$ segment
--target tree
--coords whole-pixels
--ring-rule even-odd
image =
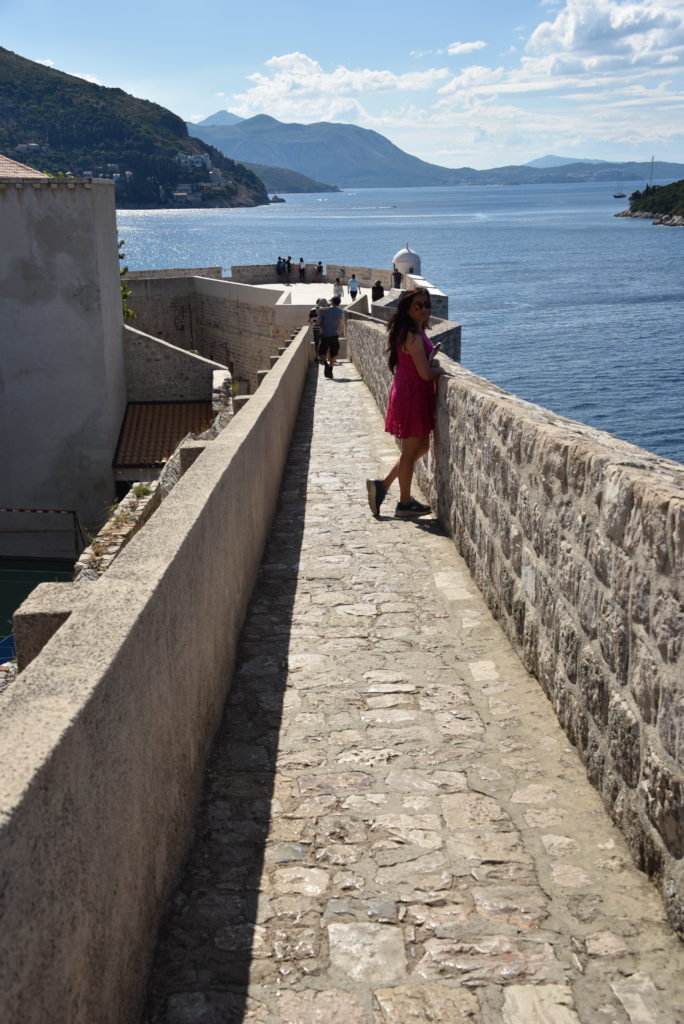
[[[135,319],[138,315],[129,308],[127,302],[128,298],[132,292],[128,287],[124,276],[128,273],[128,266],[124,265],[120,267],[120,282],[122,306],[123,317],[124,321]],[[125,260],[125,255],[123,251],[125,240],[118,240],[118,257],[122,264]]]

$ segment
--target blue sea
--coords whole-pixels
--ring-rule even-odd
[[[220,210],[118,211],[118,225],[130,270],[221,265],[227,275],[233,265],[271,263],[280,255],[324,264],[390,267],[393,255],[407,243],[421,256],[423,276],[449,295],[450,318],[462,324],[462,362],[466,367],[525,399],[614,434],[660,455],[684,462],[684,228],[655,227],[647,220],[614,217],[627,201],[613,198],[611,185],[594,183],[563,185],[351,190],[330,194],[286,195],[286,203],[257,208]]]

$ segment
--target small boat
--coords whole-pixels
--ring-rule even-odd
[[[619,175],[618,182],[616,191],[613,194],[614,198],[625,198],[626,194],[623,189],[623,172],[620,170]]]

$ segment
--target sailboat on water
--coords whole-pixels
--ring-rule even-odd
[[[618,182],[616,190],[613,194],[614,198],[625,198],[626,194],[623,188],[623,172],[621,169],[619,172]]]

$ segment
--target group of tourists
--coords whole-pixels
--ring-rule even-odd
[[[292,259],[290,255],[285,259],[278,255],[275,267],[278,278],[284,279],[289,283],[290,278],[292,271]],[[303,283],[306,279],[306,264],[303,257],[300,258],[296,266],[298,274],[299,281]],[[316,280],[321,280],[323,273],[323,266],[321,261],[319,260],[315,267],[314,272]]]

